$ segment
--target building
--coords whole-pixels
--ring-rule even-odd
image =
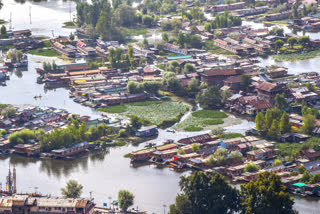
[[[75,57],[76,53],[77,52],[73,49],[69,48],[62,44],[58,42],[54,42],[53,44],[53,48],[58,52],[63,55],[67,56],[68,57]]]
[[[89,147],[89,143],[85,141],[86,142],[79,143],[71,147],[67,148],[58,149],[54,150],[51,151],[52,155],[56,158],[66,158],[64,157],[75,155],[85,151]]]
[[[187,145],[195,143],[202,143],[200,144],[204,143],[217,139],[212,137],[208,134],[201,134],[203,135],[199,135],[191,137],[185,138],[178,140],[178,143],[182,144]]]
[[[136,131],[136,136],[141,137],[148,137],[158,135],[158,130],[156,125],[152,125],[154,126],[149,126],[141,128],[140,129]]]
[[[201,74],[201,81],[204,82],[205,82],[210,86],[220,84],[218,85],[223,85],[223,81],[228,78],[234,76],[240,76],[243,72],[241,68],[233,68],[227,69],[213,68],[215,69],[206,70],[202,73]]]
[[[259,14],[267,12],[270,8],[267,6],[260,6],[262,7],[249,8],[241,9],[233,11],[231,12],[234,14],[240,16],[247,16]]]
[[[181,55],[188,55],[188,50],[183,48],[181,48],[178,46],[173,44],[167,43],[166,42],[163,46],[164,50],[174,53]]]
[[[221,48],[231,52],[238,55],[243,55],[245,52],[244,48],[238,45],[230,44],[232,43],[219,39],[215,39],[214,42],[215,45]]]
[[[245,2],[236,2],[238,3],[226,4],[209,5],[207,5],[205,6],[204,11],[207,12],[221,12],[227,10],[234,10],[241,9],[245,8]]]
[[[224,86],[228,86],[233,92],[238,92],[240,89],[241,76],[239,75],[237,76],[233,76],[229,77],[222,82],[224,82]]]
[[[274,103],[274,99],[277,93],[278,94],[286,93],[287,89],[285,84],[280,84],[267,82],[263,82],[256,87],[258,96],[269,101],[270,103]]]
[[[77,49],[82,53],[88,56],[95,56],[96,54],[96,50],[94,48],[90,47],[88,47],[86,43],[85,43],[80,40],[78,40],[77,43]]]
[[[269,14],[264,16],[264,19],[267,21],[271,21],[285,19],[290,17],[292,13],[292,11],[290,10],[288,11],[283,11],[280,13]]]
[[[36,144],[19,144],[15,146],[14,147],[14,152],[18,154],[30,156],[38,155],[40,152],[40,144],[38,143],[34,143]]]
[[[69,198],[49,197],[43,197],[41,196],[37,197],[25,195],[15,195],[11,196],[2,196],[0,199],[0,213],[9,214],[61,214],[67,214],[71,213],[84,214],[93,214],[95,205],[91,200],[87,199],[73,199]]]
[[[247,155],[247,159],[252,161],[261,160],[265,160],[269,158],[273,157],[274,153],[272,149],[265,148],[263,149],[259,149],[247,152],[246,155]]]

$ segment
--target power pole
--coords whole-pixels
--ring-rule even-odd
[[[32,24],[31,17],[31,6],[29,6],[29,14],[30,20],[30,24]]]
[[[10,12],[10,16],[9,25],[9,30],[12,30],[12,12]]]

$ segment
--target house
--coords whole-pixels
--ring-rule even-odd
[[[287,11],[283,11],[280,13],[268,14],[264,16],[264,20],[269,21],[279,20],[289,18],[291,16],[292,12],[291,10]]]
[[[167,43],[166,42],[163,46],[163,49],[167,51],[181,55],[188,55],[188,50],[183,48],[181,48],[178,46],[173,44]]]
[[[282,77],[286,75],[287,75],[288,71],[288,69],[283,67],[279,67],[275,69],[268,69],[268,73],[267,73],[269,77],[273,78],[277,78]]]
[[[153,154],[153,151],[155,150],[143,150],[141,151],[136,152],[132,152],[131,151],[130,156],[131,161],[145,161],[151,158]]]
[[[237,111],[241,113],[245,113],[249,115],[255,115],[260,112],[265,112],[267,109],[272,108],[272,104],[267,100],[257,96],[241,96],[236,100],[234,106],[233,104],[233,108]]]
[[[234,10],[241,9],[245,8],[245,2],[236,2],[238,3],[224,4],[210,5],[206,5],[204,9],[205,12],[221,12],[227,10]]]
[[[233,76],[226,78],[228,79],[223,80],[224,84],[224,86],[228,86],[232,91],[236,93],[237,92],[241,89],[240,88],[241,76],[237,75],[239,76]]]
[[[247,155],[247,159],[252,161],[261,160],[265,160],[269,158],[273,157],[274,153],[275,152],[271,149],[266,148],[264,149],[259,149],[247,152],[246,155]]]
[[[136,131],[136,136],[141,137],[148,137],[158,135],[158,130],[156,125],[152,125],[154,126],[149,126],[141,128],[140,129]]]
[[[89,143],[85,141],[85,142],[80,143],[76,144],[73,146],[72,147],[59,149],[53,150],[51,152],[55,158],[66,158],[64,157],[75,155],[85,151],[89,147]]]
[[[192,137],[185,138],[178,140],[179,145],[180,144],[187,145],[195,143],[201,143],[201,144],[211,141],[218,138],[214,137],[212,137],[208,134],[201,134],[203,135],[199,135]]]
[[[318,159],[320,156],[320,151],[316,151],[313,149],[303,149],[305,150],[301,150],[300,153],[300,154],[302,157],[312,161]]]
[[[70,213],[87,214],[93,214],[95,205],[92,201],[93,200],[85,199],[61,198],[57,197],[45,196],[21,195],[15,195],[11,196],[2,196],[0,199],[0,213],[11,214],[20,214],[24,213],[41,214],[47,213],[62,214]]]
[[[273,83],[267,82],[263,82],[256,87],[256,88],[258,96],[269,101],[270,103],[274,103],[274,99],[277,93],[278,94],[286,93],[287,89],[286,88],[286,84],[280,83]]]
[[[233,14],[240,16],[247,16],[259,14],[267,12],[270,8],[267,6],[260,6],[262,7],[249,8],[241,9],[232,11]]]
[[[281,137],[280,138],[282,142],[297,142],[295,143],[303,142],[310,138],[311,136],[303,134],[297,133],[288,133],[281,135]]]
[[[76,51],[74,49],[66,47],[66,46],[58,42],[54,42],[53,44],[53,48],[58,52],[61,54],[62,54],[68,57],[75,57],[76,53]]]
[[[302,101],[307,102],[315,102],[319,99],[319,95],[316,93],[311,91],[306,87],[303,87],[299,88],[291,88],[290,90],[291,96],[297,103],[301,103]]]
[[[34,143],[36,144],[19,144],[15,146],[14,147],[14,152],[18,154],[30,156],[38,155],[40,152],[40,144],[38,143]]]
[[[206,83],[210,86],[220,84],[218,85],[222,85],[224,80],[232,76],[240,76],[243,72],[241,68],[233,68],[227,69],[213,68],[215,69],[206,70],[202,73],[200,74],[201,76],[201,81]]]
[[[214,42],[215,45],[221,48],[231,52],[238,55],[242,55],[246,53],[245,52],[244,48],[238,45],[234,45],[229,42],[228,42],[224,40],[219,39],[215,39]]]
[[[96,50],[94,48],[90,47],[88,47],[86,43],[85,43],[80,40],[78,40],[77,43],[77,47],[80,52],[88,56],[95,56],[96,54]]]

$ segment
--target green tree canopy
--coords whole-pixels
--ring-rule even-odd
[[[241,185],[241,198],[242,204],[241,208],[243,213],[248,214],[256,213],[263,214],[275,213],[278,214],[294,214],[293,206],[294,202],[288,193],[285,193],[285,186],[283,185],[279,176],[270,172],[265,172],[259,174],[256,181],[250,181],[249,183]]]
[[[69,180],[67,183],[65,188],[61,188],[61,192],[63,196],[63,197],[70,198],[79,198],[81,196],[82,192],[83,186],[76,181],[74,180]]]
[[[237,190],[229,185],[221,174],[215,173],[207,173],[196,171],[187,177],[183,175],[179,183],[181,190],[189,200],[191,204],[191,213],[204,214],[213,213],[226,214],[230,214],[239,211],[239,195]]]
[[[120,190],[118,193],[118,198],[119,206],[122,210],[127,211],[128,208],[133,205],[134,199],[134,195],[130,192],[127,190]]]

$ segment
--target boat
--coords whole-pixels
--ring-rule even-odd
[[[175,141],[171,139],[167,139],[164,143],[165,144],[169,144],[174,142]]]
[[[150,148],[156,145],[156,143],[148,142],[147,144],[146,142],[145,148]]]
[[[169,129],[165,130],[168,132],[175,133],[175,130]]]

